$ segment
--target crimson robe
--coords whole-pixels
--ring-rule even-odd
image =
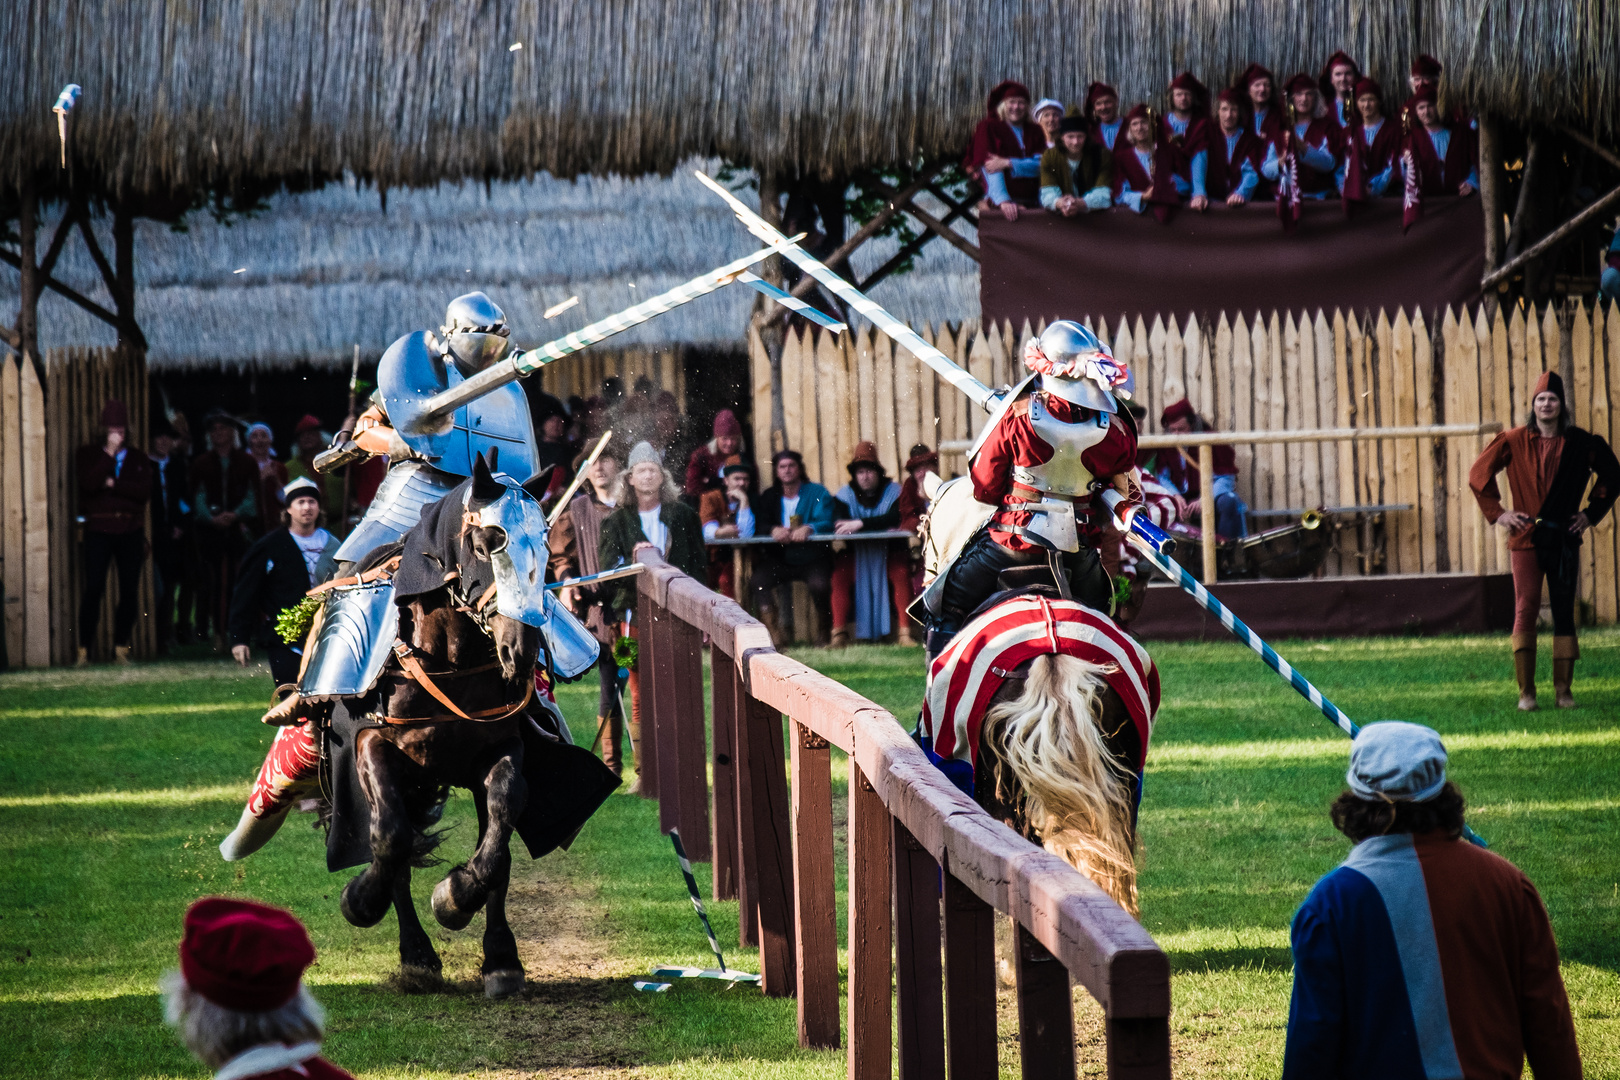
[[[1451,134],[1447,153],[1444,160],[1439,157],[1428,131],[1420,123],[1415,125],[1406,139],[1416,165],[1420,197],[1457,195],[1459,186],[1475,170],[1477,159],[1477,135],[1471,128],[1461,124],[1445,124]]]
[[[1032,120],[1026,119],[1020,126],[1024,144],[1020,146],[1010,124],[991,114],[980,121],[974,132],[964,166],[970,174],[982,180],[983,165],[990,156],[999,156],[1011,159],[1032,157],[1039,158],[1047,148],[1045,131]],[[1009,169],[1005,174],[1008,194],[1016,203],[1038,205],[1039,177],[1015,177]]]
[[[1258,176],[1264,157],[1264,144],[1251,128],[1245,128],[1240,132],[1232,156],[1228,158],[1227,135],[1216,126],[1209,134],[1206,148],[1209,153],[1206,187],[1207,195],[1212,201],[1223,200],[1238,190],[1242,182],[1242,164],[1247,159]],[[1252,197],[1257,199],[1261,197],[1260,187],[1266,183],[1261,177]]]
[[[1123,191],[1124,183],[1128,182],[1133,192],[1146,192],[1151,212],[1161,223],[1167,223],[1175,207],[1181,203],[1181,197],[1175,188],[1173,179],[1184,158],[1176,145],[1161,143],[1155,147],[1153,176],[1149,177],[1136,153],[1136,147],[1118,143],[1114,155],[1114,178],[1113,195],[1116,200]]]
[[[1335,120],[1328,115],[1312,120],[1306,130],[1303,141],[1310,149],[1325,147],[1334,157],[1336,166],[1343,156],[1342,131]],[[1325,192],[1337,193],[1337,182],[1333,170],[1323,171],[1307,163],[1304,157],[1305,147],[1293,145],[1297,160],[1301,195],[1309,197]],[[1278,142],[1279,158],[1286,147],[1300,141],[1292,125],[1283,132],[1286,142]]]

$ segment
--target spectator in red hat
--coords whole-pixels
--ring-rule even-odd
[[[1341,49],[1335,52],[1324,65],[1318,83],[1322,99],[1330,104],[1330,115],[1341,128],[1348,128],[1357,116],[1355,87],[1361,76],[1359,65]]]
[[[1189,208],[1202,212],[1208,205],[1206,182],[1209,157],[1207,147],[1211,137],[1207,90],[1200,81],[1189,72],[1181,72],[1169,85],[1170,108],[1159,120],[1158,142],[1176,146],[1178,161],[1176,175],[1181,182],[1175,186],[1184,194],[1190,194]]]
[[[151,496],[153,469],[150,457],[128,441],[128,409],[120,400],[108,399],[101,417],[102,441],[79,448],[76,461],[80,513],[84,519],[83,548],[84,582],[78,616],[79,643],[77,666],[88,664],[88,649],[94,640],[110,565],[117,563],[120,595],[114,617],[114,659],[119,664],[129,663],[132,630],[137,612],[139,579],[146,552],[147,504]]]
[[[1284,127],[1283,112],[1278,103],[1274,77],[1271,71],[1258,63],[1252,63],[1239,77],[1234,87],[1244,94],[1248,102],[1252,126],[1255,134],[1265,142],[1273,142],[1282,134]]]
[[[1356,113],[1345,134],[1345,179],[1343,194],[1348,203],[1383,197],[1397,174],[1400,156],[1401,133],[1399,125],[1389,122],[1383,113],[1381,89],[1374,80],[1359,79],[1354,89]]]
[[[1224,202],[1231,207],[1242,206],[1253,198],[1260,181],[1259,168],[1264,156],[1264,147],[1260,139],[1247,126],[1244,111],[1245,99],[1239,91],[1229,88],[1221,90],[1217,96],[1217,129],[1208,140],[1209,167],[1206,178],[1206,190],[1210,199]]]
[[[878,640],[890,633],[890,604],[898,616],[897,641],[904,646],[914,644],[906,610],[912,601],[909,544],[903,540],[852,542],[834,557],[831,600],[832,618],[831,644],[836,648],[850,643],[852,626],[855,640]],[[839,519],[834,532],[844,536],[898,529],[902,518],[898,503],[902,486],[888,477],[873,442],[863,441],[856,445],[847,469],[851,480],[835,494]]]
[[[1089,124],[1088,134],[1091,142],[1103,148],[1109,155],[1114,152],[1123,123],[1119,113],[1118,95],[1113,87],[1100,82],[1092,82],[1087,89],[1082,113]]]
[[[180,969],[166,974],[161,983],[166,1021],[177,1030],[189,1050],[221,1080],[353,1080],[350,1074],[320,1057],[320,1042],[324,1034],[324,1011],[302,983],[302,975],[315,958],[315,950],[302,923],[290,912],[250,901],[208,896],[194,903],[185,914],[179,953]]]
[[[1026,86],[1013,80],[1007,80],[995,86],[988,97],[986,115],[976,127],[964,166],[970,175],[984,185],[986,191],[985,208],[999,208],[1006,220],[1016,220],[1020,206],[1034,207],[1038,205],[1039,161],[1046,148],[1046,133],[1029,118],[1030,95]]]
[[[1236,490],[1237,468],[1234,449],[1229,445],[1215,445],[1213,449],[1214,524],[1217,536],[1222,539],[1240,539],[1247,535],[1247,506]],[[1179,519],[1199,517],[1201,528],[1208,532],[1210,520],[1200,503],[1201,477],[1195,456],[1190,456],[1178,447],[1161,451],[1156,463],[1160,482],[1180,495],[1185,503],[1177,508]],[[1161,426],[1168,435],[1212,431],[1214,427],[1197,414],[1189,399],[1183,398],[1166,406],[1161,414]]]
[[[923,517],[931,506],[930,487],[927,478],[932,472],[935,484],[942,482],[937,474],[939,469],[939,454],[926,445],[920,443],[912,446],[904,466],[905,477],[901,485],[901,491],[896,507],[900,515],[900,529],[919,536]],[[910,576],[912,596],[920,595],[923,587],[924,569],[920,548],[911,548]]]
[[[1176,174],[1181,156],[1176,145],[1156,143],[1155,125],[1147,105],[1139,104],[1126,115],[1126,137],[1128,145],[1117,146],[1114,157],[1115,204],[1126,206],[1138,213],[1151,210],[1161,223],[1167,222],[1184,195],[1192,192],[1189,184]]]
[[[1477,139],[1474,131],[1464,124],[1446,122],[1439,111],[1436,91],[1431,87],[1418,92],[1411,101],[1416,122],[1408,135],[1407,146],[1411,151],[1421,197],[1452,195],[1469,196],[1478,188],[1477,155]]]
[[[1303,198],[1322,199],[1338,193],[1343,181],[1340,175],[1340,128],[1327,115],[1317,116],[1320,96],[1315,80],[1302,72],[1292,78],[1286,86],[1293,118],[1292,124],[1271,148],[1262,166],[1262,174],[1273,183],[1277,183],[1288,154],[1292,154],[1298,166],[1299,191]]]
[[[713,436],[709,442],[693,450],[687,461],[683,495],[696,503],[706,491],[723,489],[723,473],[727,466],[743,462],[743,429],[733,410],[722,409],[715,414],[712,430]]]
[[[319,498],[331,526],[340,536],[343,530],[338,519],[342,515],[343,475],[340,469],[324,475],[317,473],[313,466],[313,459],[332,441],[324,431],[321,420],[312,414],[306,414],[296,423],[293,434],[294,446],[286,467],[289,482],[301,478],[308,478],[317,485]]]

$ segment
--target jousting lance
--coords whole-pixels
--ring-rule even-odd
[[[549,514],[547,522],[548,527],[554,527],[567,506],[586,479],[589,471],[603,452],[612,437],[613,432],[611,428],[603,433],[598,442],[576,473],[573,479]]]
[[[725,188],[702,172],[696,172],[698,180],[721,197],[753,235],[772,247],[769,253],[782,255],[872,323],[979,406],[990,412],[1004,395],[975,378],[910,328],[782,234]]]
[[[1188,593],[1204,609],[1217,617],[1225,628],[1254,651],[1275,672],[1322,713],[1332,723],[1354,739],[1361,729],[1314,685],[1281,656],[1263,639],[1215,597],[1186,569],[1166,556],[1173,547],[1174,539],[1146,520],[1136,507],[1120,508],[1125,499],[1112,489],[1100,493],[1104,502],[1127,526],[1126,537],[1148,560],[1153,566]],[[1487,847],[1486,842],[1464,824],[1464,836],[1478,846]]]
[[[431,425],[472,401],[562,358],[719,289],[739,279],[748,267],[774,254],[785,253],[803,235],[789,239],[778,235],[772,246],[736,260],[692,279],[662,294],[533,349],[513,353],[503,360],[428,399],[414,421],[419,425]]]

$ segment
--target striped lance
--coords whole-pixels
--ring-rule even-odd
[[[980,407],[990,412],[1001,398],[999,393],[978,380],[935,347],[929,344],[914,331],[782,234],[723,187],[702,172],[697,172],[697,179],[727,202],[739,219],[753,235],[777,249],[803,271],[905,348]]]
[[[434,396],[424,403],[418,422],[424,422],[448,415],[467,403],[573,353],[714,291],[734,281],[748,267],[774,254],[786,253],[796,241],[779,235],[771,247],[733,261],[650,299],[534,349],[516,353],[456,385]]]
[[[1257,653],[1268,666],[1320,711],[1328,720],[1354,739],[1361,729],[1315,686],[1282,657],[1263,639],[1209,592],[1207,588],[1185,568],[1159,554],[1151,544],[1132,530],[1126,534],[1127,538],[1154,567],[1192,596],[1199,605],[1215,616],[1230,633]],[[1465,825],[1464,836],[1479,847],[1488,847],[1485,841]]]

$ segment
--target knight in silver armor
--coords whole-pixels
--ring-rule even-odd
[[[1114,585],[1102,558],[1101,536],[1110,517],[1099,501],[1093,514],[1091,496],[1102,487],[1115,487],[1131,502],[1141,501],[1134,481],[1138,435],[1130,413],[1119,406],[1135,389],[1130,372],[1091,331],[1074,321],[1060,320],[1027,345],[1024,360],[1031,374],[1004,396],[968,456],[974,500],[996,508],[984,526],[937,577],[913,610],[930,626],[930,651],[937,652],[984,601],[1004,586],[1003,572],[1023,567],[1050,567],[1049,583],[1091,607],[1111,612]]]

